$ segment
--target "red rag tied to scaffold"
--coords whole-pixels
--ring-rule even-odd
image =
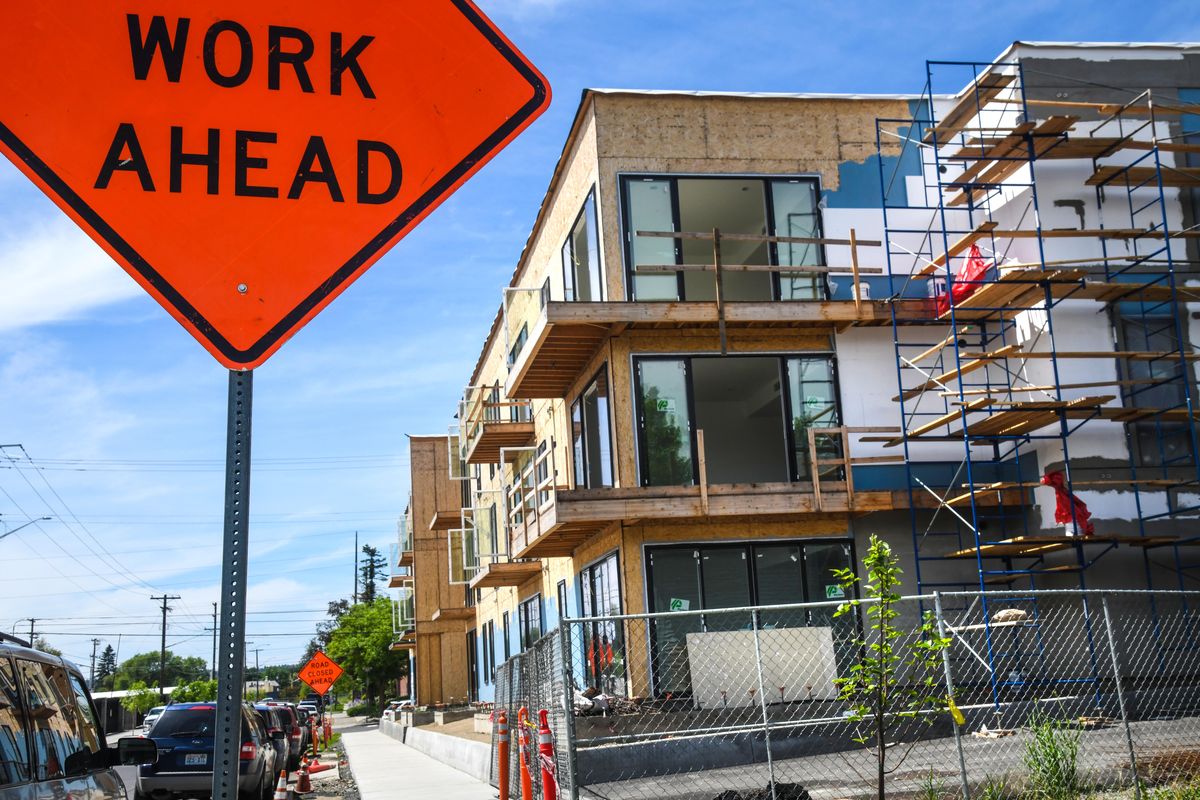
[[[1066,488],[1064,473],[1060,471],[1053,471],[1043,475],[1040,482],[1055,489],[1056,497],[1055,522],[1062,524],[1076,523],[1085,536],[1091,536],[1095,533],[1094,524],[1090,521],[1091,513],[1084,502],[1080,500]]]
[[[980,287],[991,264],[983,258],[981,251],[977,245],[972,244],[967,259],[955,276],[949,293],[937,297],[937,309],[939,316],[947,312],[952,304],[957,305],[975,293]]]

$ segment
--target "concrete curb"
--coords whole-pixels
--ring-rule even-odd
[[[492,748],[487,744],[440,733],[424,728],[403,727],[395,723],[384,720],[379,725],[380,732],[431,758],[456,769],[483,783],[489,782]]]

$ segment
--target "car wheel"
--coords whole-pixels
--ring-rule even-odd
[[[143,793],[139,790],[135,788],[132,796],[133,800],[151,800],[149,795]]]

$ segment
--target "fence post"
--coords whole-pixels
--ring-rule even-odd
[[[759,611],[755,609],[751,611],[753,635],[757,673],[758,691],[762,712],[769,781],[770,794],[771,800],[776,800],[776,784],[773,761],[769,718],[767,706],[759,631]]]
[[[561,661],[563,684],[563,704],[565,716],[564,726],[566,757],[566,774],[569,780],[569,791],[571,800],[578,800],[579,792],[576,768],[575,717],[573,703],[573,686],[574,688],[571,652],[570,625],[566,620],[560,620],[559,628],[560,632]],[[559,785],[561,791],[563,782],[560,776]]]
[[[962,738],[962,731],[953,714],[951,716],[960,769],[960,778],[964,800],[969,800],[970,796],[969,783]],[[941,649],[946,687],[948,694],[948,701],[952,701],[954,694],[954,683],[949,651],[949,647]],[[934,592],[935,612],[939,638],[946,639],[947,633],[942,604],[942,596],[940,592]]]
[[[1125,703],[1119,658],[1117,653],[1114,628],[1112,623],[1107,594],[1101,594],[1101,600],[1110,654],[1114,672],[1114,678],[1119,708],[1126,737],[1130,760],[1130,764],[1133,775],[1135,798],[1142,800],[1142,790],[1136,758],[1136,753],[1129,719]]]

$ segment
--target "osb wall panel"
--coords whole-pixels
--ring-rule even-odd
[[[440,436],[422,436],[409,439],[414,535],[414,582],[416,591],[415,612],[418,634],[421,622],[430,622],[434,613],[440,608],[462,607],[466,601],[461,587],[451,587],[448,583],[448,551],[445,531],[430,531],[428,525],[436,511],[457,510],[461,504],[459,483],[449,479],[447,438]]]
[[[908,102],[900,100],[846,100],[787,98],[669,97],[654,95],[597,95],[595,99],[596,144],[599,166],[604,260],[610,299],[625,299],[622,237],[620,231],[617,175],[623,173],[819,175],[823,188],[837,189],[840,183],[838,164],[845,162],[862,163],[876,153],[876,119],[909,117]],[[899,155],[901,140],[886,136],[882,144],[886,155]]]

